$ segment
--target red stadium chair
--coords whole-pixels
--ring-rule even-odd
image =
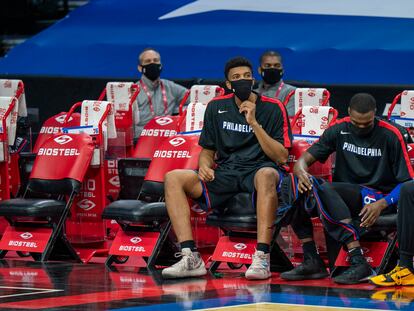
[[[116,137],[115,116],[113,103],[105,101],[83,101],[72,106],[67,115],[65,120],[69,120],[72,115],[77,108],[81,107],[80,127],[67,127],[63,129],[63,133],[74,133],[85,132],[93,137],[95,143],[95,147],[93,151],[93,156],[87,171],[85,173],[80,193],[75,199],[71,210],[71,214],[66,223],[66,233],[69,240],[74,246],[83,262],[87,262],[95,255],[106,255],[108,251],[107,240],[107,225],[101,218],[102,211],[109,201],[106,196],[107,192],[107,181],[108,163],[105,158],[105,155],[110,146],[111,141]]]
[[[388,111],[387,116],[388,120],[392,121],[406,128],[410,134],[413,139],[414,135],[414,90],[406,90],[396,95]],[[399,107],[399,116],[393,116],[394,110]],[[400,105],[398,106],[397,105],[400,101]]]
[[[18,101],[16,97],[0,97],[0,118],[1,124],[0,147],[0,174],[1,178],[0,183],[0,200],[5,200],[10,199],[11,178],[10,177],[10,155],[8,146],[13,144],[15,139],[16,127],[18,105]]]
[[[75,251],[66,238],[64,231],[64,224],[76,194],[80,193],[80,187],[93,153],[93,145],[92,138],[85,134],[77,135],[57,134],[44,143],[35,160],[32,171],[24,198],[1,201],[0,206],[0,215],[7,218],[9,225],[0,242],[0,258],[4,257],[9,250],[28,252],[37,261],[46,261],[50,259],[59,260],[65,260],[69,259],[80,261]],[[29,194],[42,194],[53,195],[56,199],[28,199]]]
[[[152,269],[157,265],[169,265],[175,261],[173,255],[176,250],[173,242],[167,239],[171,226],[164,201],[164,177],[167,172],[177,168],[188,169],[198,169],[198,156],[201,149],[198,145],[198,135],[178,135],[163,141],[155,152],[143,183],[137,200],[121,200],[113,202],[106,207],[103,214],[104,219],[117,220],[122,230],[119,230],[112,244],[106,264],[110,266],[114,263],[120,263],[119,258],[135,256],[143,257],[147,262],[147,268]],[[159,256],[160,252],[164,256]]]
[[[288,160],[288,164],[292,172],[297,159],[299,159],[303,152],[307,150],[313,142],[317,140],[324,130],[336,122],[338,114],[337,110],[328,106],[303,106],[296,114],[291,123],[292,131],[294,134],[294,139]],[[317,162],[310,167],[309,173],[316,177],[319,177],[328,180],[332,180],[332,159],[330,156],[327,161],[324,163]]]
[[[0,97],[15,97],[17,100],[16,106],[17,110],[13,112],[13,118],[17,121],[17,117],[27,117],[27,109],[26,104],[24,84],[21,80],[16,80],[0,79]],[[10,181],[11,191],[12,196],[16,196],[19,190],[21,181],[20,180],[19,171],[18,169],[19,151],[14,153],[10,153],[8,157],[10,163],[9,167],[10,171],[9,174],[11,177]],[[13,145],[15,143],[16,127],[16,122],[14,122],[9,130],[9,145]]]
[[[285,107],[293,95],[294,96],[295,104],[295,114],[304,106],[329,106],[330,93],[327,89],[323,88],[297,88],[291,91],[286,97],[283,103]]]

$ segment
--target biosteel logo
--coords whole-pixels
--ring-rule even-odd
[[[143,240],[139,237],[137,236],[130,239],[130,240],[133,244],[137,244]]]
[[[199,214],[206,214],[206,211],[201,208],[200,206],[201,205],[195,204],[191,206],[191,210],[196,213]]]
[[[61,145],[67,144],[68,143],[73,140],[72,137],[71,137],[67,135],[63,135],[58,137],[57,137],[53,140],[57,143]]]
[[[63,124],[66,117],[66,114],[62,114],[64,115],[61,115],[55,118],[56,121],[62,124]],[[73,120],[73,117],[69,117],[68,123],[69,122]]]
[[[311,107],[309,110],[309,112],[314,114],[318,114],[319,110],[319,107]]]
[[[30,232],[27,232],[23,233],[19,236],[22,238],[26,240],[32,238],[33,236]]]
[[[155,122],[160,125],[163,126],[167,125],[173,122],[173,120],[171,118],[167,117],[163,117],[156,119]]]
[[[94,208],[96,205],[95,203],[87,199],[80,200],[77,204],[78,207],[86,211],[88,211]]]
[[[234,247],[236,249],[240,251],[246,249],[247,247],[247,245],[243,243],[237,243],[239,244],[235,244]]]
[[[309,91],[308,89],[308,95],[309,97],[313,97],[317,94],[316,93],[314,89],[310,89]]]
[[[114,186],[116,187],[120,187],[120,183],[119,176],[113,176],[110,180],[109,178],[109,183]]]
[[[177,147],[185,143],[187,141],[183,138],[181,137],[177,137],[172,139],[168,142],[175,147]]]

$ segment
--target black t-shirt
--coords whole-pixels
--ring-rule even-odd
[[[208,105],[205,112],[203,129],[200,136],[199,145],[203,148],[216,151],[216,162],[220,168],[231,169],[239,169],[255,167],[261,163],[273,160],[266,156],[259,143],[252,129],[246,120],[244,114],[240,113],[238,107],[235,102],[234,94],[230,94],[212,100]],[[280,101],[263,96],[258,95],[256,102],[256,119],[269,136],[281,143],[287,148],[291,147],[292,136],[286,109]]]
[[[374,129],[370,135],[366,137],[358,137],[352,133],[350,118],[348,117],[339,121],[325,131],[318,141],[313,144],[307,151],[316,159],[322,162],[326,161],[329,155],[336,151],[335,171],[334,172],[333,181],[354,183],[374,188],[385,193],[389,192],[398,184],[410,179],[414,176],[408,155],[407,149],[401,132],[395,127],[387,122],[381,120],[375,119]]]

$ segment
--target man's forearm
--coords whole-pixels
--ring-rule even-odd
[[[315,162],[316,162],[316,160],[309,152],[305,151],[300,158],[299,158],[294,166],[293,174],[294,173],[297,177],[300,173],[304,172],[308,172],[309,167]]]
[[[286,164],[288,157],[288,150],[280,143],[268,135],[264,129],[257,123],[256,123],[251,126],[253,129],[257,139],[262,149],[267,156],[272,160],[277,163]]]
[[[210,150],[206,149],[203,149],[200,154],[199,159],[199,167],[205,167],[212,168],[214,165],[214,157],[215,151]]]

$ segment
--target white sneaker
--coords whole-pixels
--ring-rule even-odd
[[[197,252],[192,252],[190,248],[183,248],[180,253],[176,253],[176,257],[182,257],[180,261],[171,266],[162,270],[162,276],[165,278],[176,278],[195,277],[202,276],[207,274],[207,270],[205,269],[205,265],[199,253]]]
[[[252,280],[258,280],[267,279],[271,277],[270,266],[270,253],[265,254],[264,252],[256,250],[255,255],[254,253],[252,263],[246,272],[245,275],[246,278]]]

